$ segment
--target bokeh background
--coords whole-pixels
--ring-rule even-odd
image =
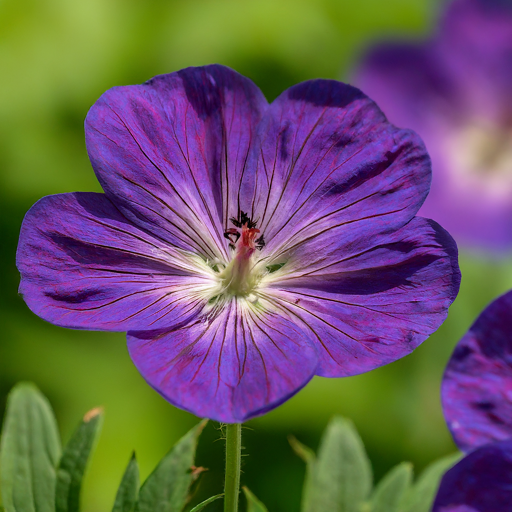
[[[115,85],[140,83],[153,76],[189,66],[218,62],[230,66],[254,80],[270,100],[298,81],[319,77],[348,80],[361,53],[372,42],[383,39],[420,39],[428,36],[434,25],[440,3],[427,0],[165,0],[0,0],[0,410],[2,415],[8,390],[19,380],[33,380],[49,398],[54,407],[63,437],[66,441],[84,412],[101,404],[107,413],[104,429],[83,489],[83,512],[110,511],[120,478],[133,450],[137,453],[143,479],[179,437],[198,421],[195,417],[172,407],[145,384],[129,360],[123,335],[70,331],[47,324],[31,313],[17,294],[18,274],[15,265],[16,240],[24,213],[40,196],[64,192],[100,190],[85,152],[83,122],[88,109],[105,90]],[[371,456],[376,479],[400,460],[411,460],[418,472],[433,459],[455,450],[443,420],[439,399],[440,377],[453,347],[487,302],[512,287],[512,258],[491,259],[461,251],[462,288],[446,323],[410,357],[362,376],[335,380],[316,378],[292,400],[259,419],[249,422],[244,432],[243,482],[274,512],[298,512],[304,467],[286,441],[290,433],[316,449],[324,426],[335,413],[353,419]],[[201,440],[196,464],[210,468],[203,478],[196,499],[221,492],[224,459],[220,428],[211,422]],[[222,510],[219,501],[208,510]]]

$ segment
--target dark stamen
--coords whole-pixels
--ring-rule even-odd
[[[261,250],[265,245],[264,236],[262,235],[257,239],[255,240],[256,246],[257,249]]]
[[[228,239],[232,244],[236,244],[236,243],[240,237],[240,233],[235,229],[234,228],[230,228],[224,233],[224,237]]]

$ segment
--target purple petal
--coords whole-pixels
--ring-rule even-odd
[[[254,195],[248,209],[259,220],[258,227],[264,234],[267,244],[266,251],[270,260],[279,258],[284,251],[320,236],[330,236],[329,230],[339,228],[345,239],[366,248],[368,234],[374,237],[390,233],[407,223],[420,207],[428,191],[430,180],[430,161],[422,142],[410,131],[400,130],[389,124],[377,106],[358,90],[342,83],[328,80],[313,80],[293,87],[286,91],[272,104],[260,123],[251,154],[251,175],[247,175],[246,192],[249,188],[250,178],[254,180]]]
[[[512,495],[512,441],[503,441],[481,447],[464,458],[446,473],[442,479],[432,510],[434,512],[507,512],[511,511]]]
[[[236,214],[238,207],[238,194],[253,130],[268,104],[260,91],[250,80],[223,66],[213,65],[199,68],[189,68],[167,75],[158,76],[141,85],[116,87],[104,93],[91,109],[86,120],[86,142],[91,161],[100,182],[110,200],[136,225],[154,233],[177,247],[198,252],[210,258],[227,257],[227,242],[223,235],[230,215]]]
[[[197,415],[228,423],[240,423],[276,407],[289,398],[306,384],[314,374],[318,358],[308,334],[286,317],[274,314],[271,305],[264,300],[260,300],[258,309],[254,309],[242,299],[233,299],[216,315],[209,319],[188,323],[171,331],[128,332],[128,349],[133,362],[149,384],[173,404]]]
[[[49,322],[66,327],[99,330],[125,331],[129,329],[168,327],[187,318],[195,318],[201,303],[194,296],[193,291],[209,286],[209,277],[188,264],[177,251],[156,237],[132,225],[103,194],[89,193],[72,193],[45,197],[35,204],[26,215],[22,226],[17,255],[17,265],[21,275],[20,291],[31,310]]]
[[[483,311],[463,338],[458,343],[446,369],[442,385],[442,401],[445,418],[456,443],[464,452],[493,441],[512,438],[512,292],[508,292],[493,302]]]
[[[288,262],[281,269],[281,275],[272,285],[272,295],[283,304],[283,308],[300,317],[314,335],[320,355],[320,365],[316,374],[331,377],[342,377],[361,373],[391,362],[408,354],[437,329],[447,316],[448,308],[458,292],[460,277],[457,261],[457,248],[450,236],[433,221],[417,217],[408,224],[384,240],[359,253],[352,253],[350,245],[346,246],[342,236],[335,232],[330,236],[304,246],[304,251],[291,260],[291,270],[287,272]],[[322,264],[324,258],[328,264]]]
[[[379,45],[369,50],[360,64],[355,74],[354,82],[381,107],[391,122],[399,126],[412,128],[420,133],[429,129],[434,130],[439,118],[454,117],[460,101],[457,89],[453,83],[450,73],[441,66],[431,44],[397,43],[388,43]]]
[[[465,97],[467,104],[481,109],[481,114],[498,119],[512,115],[512,95],[510,91],[512,84],[512,3],[507,0],[456,0],[451,2],[444,15],[436,42],[436,49],[440,64],[450,71],[454,82]]]

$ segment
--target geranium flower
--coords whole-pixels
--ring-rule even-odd
[[[431,193],[419,213],[442,223],[453,235],[459,244],[478,249],[503,251],[512,247],[512,0],[455,0],[448,4],[435,35],[428,41],[417,43],[378,44],[365,56],[354,78],[355,84],[377,102],[393,123],[415,129],[424,140],[433,162],[433,180]]]
[[[509,512],[512,501],[512,291],[497,299],[484,310],[463,338],[459,341],[447,366],[442,385],[442,403],[446,421],[456,443],[462,451],[469,454],[444,475],[432,512]]]
[[[431,512],[510,512],[512,500],[512,440],[507,440],[482,446],[471,453],[446,472],[441,481],[439,489]]]
[[[195,414],[227,422],[241,422],[275,407],[302,388],[313,376],[339,377],[358,374],[391,362],[411,352],[440,325],[457,293],[460,279],[455,242],[436,222],[414,216],[428,193],[431,163],[423,145],[415,133],[392,126],[373,102],[355,88],[332,80],[314,80],[291,87],[270,105],[252,82],[227,68],[215,64],[155,77],[142,85],[112,88],[92,106],[85,123],[87,149],[94,169],[105,193],[75,193],[44,197],[29,210],[21,230],[17,262],[22,278],[20,290],[30,308],[44,319],[69,328],[128,331],[128,352],[147,382],[172,403]]]
[[[442,386],[442,401],[445,418],[455,441],[461,450],[466,452],[491,442],[512,439],[512,290],[492,302],[480,315],[456,347],[445,371]]]

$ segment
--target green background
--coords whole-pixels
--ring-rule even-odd
[[[144,478],[169,448],[198,419],[171,406],[145,384],[129,360],[123,334],[79,332],[53,327],[31,314],[17,293],[18,277],[14,262],[18,233],[24,213],[40,196],[71,191],[100,191],[86,154],[82,122],[88,109],[103,92],[111,86],[142,82],[153,76],[189,66],[216,62],[228,65],[253,79],[270,100],[295,82],[318,77],[350,80],[351,70],[365,47],[382,38],[424,38],[434,27],[438,4],[423,0],[201,0],[174,1],[139,0],[0,0],[0,323],[0,405],[3,411],[7,392],[19,379],[33,380],[52,401],[64,439],[68,438],[81,416],[91,408],[102,404],[106,412],[104,429],[86,481],[83,497],[83,512],[109,511],[124,468],[135,448]],[[287,443],[289,433],[315,448],[328,419],[336,413],[352,418],[366,443],[377,477],[398,461],[410,459],[418,470],[434,458],[454,450],[442,416],[439,400],[439,386],[443,369],[455,343],[490,299],[512,287],[511,261],[486,259],[461,252],[462,288],[446,323],[410,357],[359,377],[332,380],[316,378],[295,397],[276,410],[247,424],[244,434],[243,482],[274,512],[298,511],[304,468]],[[197,499],[222,491],[223,445],[218,425],[211,423],[200,442],[197,464],[211,468],[202,481]],[[221,510],[221,502],[215,502],[208,510]]]

